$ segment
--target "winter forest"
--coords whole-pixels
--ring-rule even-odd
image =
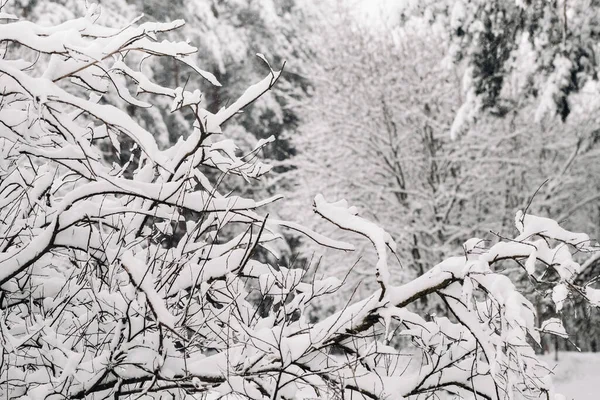
[[[600,1],[582,0],[98,0],[0,0],[0,399],[253,400],[596,400],[600,375],[600,36]]]

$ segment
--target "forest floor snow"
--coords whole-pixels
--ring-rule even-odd
[[[595,400],[600,399],[600,391],[599,387],[600,379],[600,353],[558,352],[558,362],[556,362],[554,353],[543,355],[542,358],[555,373],[553,380],[557,392],[565,395],[567,400]]]

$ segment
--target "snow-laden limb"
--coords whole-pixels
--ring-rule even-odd
[[[242,109],[253,102],[272,87],[277,81],[281,75],[282,71],[275,71],[269,66],[271,73],[261,81],[249,87],[235,102],[228,106],[220,109],[213,117],[213,115],[209,116],[207,123],[208,126],[220,126],[231,118]]]
[[[131,278],[133,283],[145,294],[156,318],[160,323],[173,330],[174,330],[176,319],[165,306],[164,299],[154,288],[155,280],[152,274],[144,264],[144,262],[128,251],[121,256],[123,266]]]
[[[589,302],[593,305],[597,307],[600,307],[600,290],[598,289],[594,289],[589,286],[587,286],[585,292],[585,294]]]
[[[540,330],[543,332],[550,333],[564,338],[568,338],[568,335],[563,325],[561,320],[557,318],[550,318],[542,323]]]
[[[555,221],[551,219],[522,213],[522,211],[518,211],[515,218],[516,226],[520,234],[515,240],[519,241],[530,238],[536,235],[549,237],[566,243],[572,245],[581,250],[593,250],[592,243],[589,236],[584,233],[574,233],[564,229]]]
[[[328,203],[320,193],[314,198],[314,208],[317,213],[342,229],[352,231],[367,237],[373,243],[378,255],[378,261],[376,267],[376,277],[382,288],[382,296],[385,296],[385,291],[389,284],[390,276],[387,251],[388,247],[394,254],[396,251],[396,244],[390,234],[375,224],[363,218],[357,216],[358,210],[354,207],[349,207],[346,201],[342,200],[334,203]]]

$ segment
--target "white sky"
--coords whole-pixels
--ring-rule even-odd
[[[381,19],[382,16],[389,16],[391,10],[397,9],[404,0],[347,0],[343,3],[351,4],[356,3],[355,9],[361,20],[365,19],[365,22],[377,24]]]

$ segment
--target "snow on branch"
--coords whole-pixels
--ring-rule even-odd
[[[357,216],[358,210],[354,207],[348,207],[347,201],[343,200],[333,203],[328,203],[320,193],[314,198],[314,208],[317,213],[342,229],[352,231],[360,234],[368,238],[373,244],[377,252],[379,259],[376,266],[376,277],[382,288],[382,296],[384,296],[386,288],[389,286],[390,273],[389,272],[387,251],[388,247],[394,254],[396,250],[396,244],[390,234],[375,224],[362,218]]]
[[[136,257],[129,251],[121,256],[123,266],[135,284],[146,296],[156,318],[159,322],[174,331],[176,319],[165,306],[164,299],[154,288],[155,280],[151,272],[145,267],[143,262]]]

